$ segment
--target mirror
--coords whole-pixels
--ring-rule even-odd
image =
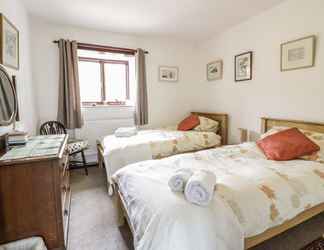
[[[17,103],[15,91],[11,80],[6,70],[1,65],[0,68],[0,125],[9,125],[13,123],[14,122],[17,110]]]

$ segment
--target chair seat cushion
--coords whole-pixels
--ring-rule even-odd
[[[88,141],[84,140],[83,140],[72,139],[68,141],[68,150],[69,154],[74,154],[72,153],[78,152],[87,148],[88,146]]]

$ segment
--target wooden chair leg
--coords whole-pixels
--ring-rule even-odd
[[[83,165],[84,166],[86,175],[88,175],[88,172],[87,165],[85,157],[84,150],[82,150],[81,153],[82,157]]]

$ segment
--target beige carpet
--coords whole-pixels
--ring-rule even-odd
[[[129,239],[125,241],[122,237],[125,230],[121,232],[116,223],[117,219],[116,211],[113,206],[113,203],[107,194],[105,182],[104,170],[94,167],[89,169],[89,176],[84,175],[84,170],[75,170],[71,171],[71,181],[72,195],[71,212],[69,232],[68,250],[128,250],[127,244],[125,242],[129,243]],[[126,238],[129,237],[126,233]]]
[[[75,170],[71,171],[72,200],[69,239],[69,250],[127,250],[131,248],[130,232],[127,227],[119,229],[116,224],[117,218],[116,211],[111,200],[108,196],[105,184],[105,179],[104,170],[96,168],[89,168],[89,176],[86,177],[83,170]],[[252,249],[254,250],[297,250],[318,238],[324,233],[324,213],[297,227]]]

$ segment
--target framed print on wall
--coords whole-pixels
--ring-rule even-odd
[[[236,82],[240,81],[244,81],[251,80],[252,78],[252,55],[253,55],[252,51],[248,51],[250,52],[243,53],[236,56],[235,57],[235,80]]]
[[[179,72],[178,67],[170,66],[160,66],[159,69],[159,80],[162,81],[173,82],[177,82],[178,80],[178,76]]]
[[[17,28],[2,14],[0,12],[0,63],[4,65],[15,69],[19,69],[19,32]]]
[[[222,79],[223,71],[223,64],[222,60],[216,60],[218,61],[214,61],[207,64],[207,80],[210,81]]]
[[[315,62],[315,43],[316,37],[314,36],[310,36],[291,41],[281,44],[281,71],[285,71],[299,69],[304,68],[313,67]]]

